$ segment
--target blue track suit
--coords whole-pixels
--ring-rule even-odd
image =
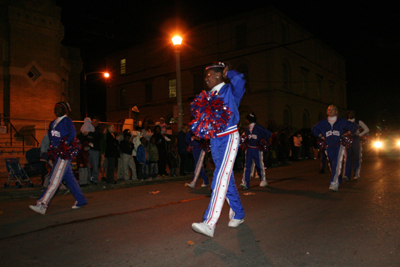
[[[60,185],[62,181],[64,181],[72,193],[77,202],[75,206],[83,206],[87,204],[87,201],[81,190],[77,181],[72,171],[71,164],[71,160],[65,160],[60,158],[56,158],[53,167],[51,171],[49,180],[49,184],[46,190],[42,193],[37,202],[37,206],[43,205],[47,208],[49,203],[53,197]],[[72,121],[68,116],[57,118],[61,120],[56,124],[57,120],[51,121],[49,129],[48,134],[50,138],[51,145],[54,147],[58,147],[60,144],[60,140],[64,137],[66,137],[67,142],[70,143],[74,140],[76,132]]]
[[[360,176],[361,167],[362,155],[362,145],[361,141],[357,133],[353,135],[353,143],[351,147],[346,150],[347,154],[345,168],[345,176],[349,178],[350,179],[351,177],[352,169],[354,169],[354,177],[359,178]],[[356,127],[360,128],[359,122],[361,121],[357,120],[357,119],[353,122],[358,126]]]
[[[266,129],[259,124],[255,123],[251,131],[250,128],[251,123],[245,130],[245,134],[248,139],[248,143],[246,153],[245,167],[242,180],[242,184],[245,184],[247,188],[250,188],[250,177],[252,169],[252,161],[254,160],[256,170],[259,174],[262,181],[266,181],[265,170],[263,159],[263,151],[259,151],[259,142],[261,139],[270,140],[271,132]]]
[[[205,152],[201,147],[201,140],[194,139],[194,135],[192,131],[190,129],[186,135],[185,139],[186,143],[190,146],[192,146],[192,151],[194,159],[194,163],[195,167],[193,175],[192,182],[196,183],[199,176],[203,179],[205,185],[209,185],[209,182],[203,166]]]
[[[217,137],[210,140],[212,157],[215,164],[215,169],[211,186],[212,192],[210,202],[203,218],[203,222],[215,228],[222,210],[225,198],[230,206],[229,219],[236,219],[240,220],[244,218],[245,214],[237,189],[233,173],[233,168],[239,146],[240,137],[237,129],[237,125],[240,118],[238,110],[239,105],[245,91],[245,81],[243,75],[234,70],[229,70],[226,75],[231,82],[222,86],[218,93],[219,96],[230,109],[232,113],[232,115],[225,131],[217,134]]]
[[[327,147],[327,152],[328,156],[331,166],[332,171],[331,174],[331,184],[337,185],[341,183],[342,179],[341,174],[342,163],[343,157],[345,153],[345,147],[341,145],[340,140],[342,135],[348,131],[353,133],[357,130],[357,126],[354,123],[342,118],[338,117],[336,121],[332,126],[328,121],[328,119],[325,119],[316,124],[312,129],[313,134],[318,137],[323,136],[325,140]]]

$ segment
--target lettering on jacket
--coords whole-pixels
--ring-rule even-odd
[[[333,131],[331,130],[326,132],[326,137],[328,137],[332,135],[336,136],[340,136],[340,131],[334,130]]]
[[[61,136],[60,132],[55,130],[51,130],[51,135],[55,137],[61,137]]]
[[[251,139],[257,139],[257,135],[255,134],[249,134],[248,137],[249,141]]]

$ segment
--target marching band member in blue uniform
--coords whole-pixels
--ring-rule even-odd
[[[348,132],[353,133],[357,130],[357,126],[352,122],[342,118],[338,117],[338,110],[336,106],[330,105],[327,110],[328,118],[320,121],[314,127],[313,125],[312,131],[315,136],[325,139],[327,150],[328,157],[330,162],[332,171],[331,174],[331,180],[329,190],[334,191],[338,191],[339,185],[342,179],[341,174],[342,162],[345,152],[346,148],[341,144],[341,136]]]
[[[353,143],[351,147],[346,150],[347,154],[346,158],[345,171],[345,176],[343,176],[343,180],[349,181],[351,177],[352,169],[353,167],[354,171],[354,178],[355,180],[359,179],[360,175],[362,158],[362,143],[360,138],[368,133],[369,133],[369,129],[365,123],[355,118],[355,112],[350,110],[347,114],[348,114],[348,120],[356,124],[358,128],[356,132],[352,135],[353,139]]]
[[[60,102],[55,105],[54,111],[57,118],[50,123],[48,134],[50,141],[50,149],[54,152],[55,158],[53,167],[50,174],[49,185],[39,198],[36,204],[28,206],[34,211],[43,215],[44,215],[50,202],[60,185],[62,181],[64,181],[72,193],[76,201],[72,208],[73,209],[78,209],[87,204],[87,201],[81,190],[77,181],[72,171],[71,164],[72,158],[76,157],[78,150],[72,154],[64,149],[72,147],[76,132],[74,125],[71,119],[67,117],[67,113],[70,109],[68,103]]]
[[[237,227],[244,222],[245,213],[238,193],[233,174],[233,168],[239,145],[240,139],[237,126],[240,118],[238,109],[245,90],[244,86],[245,82],[243,74],[239,73],[234,70],[229,70],[229,68],[224,62],[217,62],[206,67],[205,79],[206,85],[224,102],[225,106],[229,108],[232,113],[226,128],[221,132],[217,133],[215,138],[210,138],[212,155],[215,165],[215,169],[211,186],[212,192],[209,205],[204,215],[202,223],[192,223],[192,229],[197,232],[208,236],[213,237],[215,228],[222,210],[225,199],[230,206],[229,216],[230,220],[228,226],[231,227]],[[222,80],[227,77],[231,83],[225,84]]]
[[[206,141],[201,139],[195,136],[191,130],[190,129],[186,135],[185,141],[190,146],[188,147],[192,147],[192,151],[194,160],[194,165],[195,167],[192,180],[190,183],[186,183],[185,186],[187,186],[191,188],[195,188],[196,187],[196,183],[199,176],[203,179],[203,183],[200,187],[205,187],[209,186],[209,182],[205,171],[203,166],[204,158],[206,153],[207,152],[202,149],[202,142]]]
[[[254,159],[254,161],[256,170],[259,174],[261,179],[260,186],[263,187],[267,186],[267,182],[265,174],[265,168],[263,160],[263,152],[260,148],[260,140],[264,139],[265,141],[269,140],[271,136],[271,132],[266,129],[260,125],[256,123],[257,119],[254,113],[251,113],[246,116],[246,122],[248,126],[245,130],[245,134],[247,138],[247,144],[245,165],[242,182],[240,186],[245,190],[250,188],[250,178],[252,167],[252,163]]]

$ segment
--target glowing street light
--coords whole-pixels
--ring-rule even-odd
[[[172,41],[175,47],[176,61],[176,84],[177,96],[178,116],[178,129],[177,129],[179,132],[183,124],[183,115],[182,100],[181,83],[181,79],[180,58],[180,47],[182,43],[182,39],[180,36],[176,36],[172,38]]]

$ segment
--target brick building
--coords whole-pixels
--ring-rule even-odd
[[[57,7],[54,0],[0,0],[0,54],[0,102],[0,112],[5,117],[42,120],[49,119],[54,119],[54,103],[61,101],[68,101],[72,109],[71,118],[80,119],[80,74],[82,70],[82,62],[79,49],[71,48],[60,45],[64,35],[64,28],[61,23],[61,9]],[[30,126],[36,131],[37,139],[41,140],[44,128],[42,123],[31,122]]]
[[[240,111],[242,119],[250,112],[255,112],[261,125],[273,127],[288,127],[294,130],[309,128],[319,120],[325,117],[328,104],[335,104],[342,113],[346,108],[346,89],[345,60],[329,47],[278,10],[271,7],[201,25],[192,29],[183,35],[183,44],[180,51],[181,59],[182,95],[184,114],[183,123],[190,122],[190,104],[196,94],[205,89],[203,75],[205,65],[217,60],[229,62],[237,70],[243,73],[247,79],[246,92],[241,102]],[[153,40],[142,45],[116,52],[107,57],[107,67],[112,73],[107,90],[107,121],[124,121],[131,113],[137,124],[145,120],[156,122],[163,116],[176,132],[177,114],[175,56],[171,41],[168,37],[163,40]],[[132,113],[128,111],[136,105],[139,109],[140,113]]]

